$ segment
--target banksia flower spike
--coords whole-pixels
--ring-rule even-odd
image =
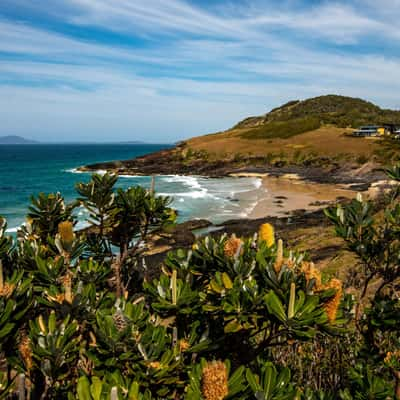
[[[61,282],[64,288],[64,300],[71,304],[73,300],[72,289],[72,278],[70,274],[71,273],[68,273],[61,278]]]
[[[177,304],[177,272],[175,269],[172,273],[171,284],[171,290],[172,304],[175,305]]]
[[[68,221],[62,221],[58,226],[58,232],[62,241],[67,245],[71,245],[75,238],[75,235],[73,231],[73,226],[72,222]]]
[[[282,267],[283,263],[283,243],[282,239],[280,239],[278,240],[277,249],[276,260],[274,266],[276,273],[279,273]]]
[[[179,342],[179,346],[180,352],[184,352],[190,348],[190,344],[185,339],[181,339]]]
[[[65,295],[64,293],[60,293],[54,296],[52,296],[47,293],[45,293],[45,294],[48,299],[48,300],[56,302],[60,304],[62,304],[65,300]]]
[[[227,396],[229,392],[228,385],[228,375],[227,370],[225,364],[221,361],[213,361],[206,364],[202,371],[202,393],[205,400],[223,400]]]
[[[330,280],[328,284],[323,288],[326,289],[336,289],[336,292],[334,296],[329,300],[325,303],[324,307],[328,317],[329,323],[333,323],[336,319],[337,312],[339,307],[342,295],[342,283],[339,279],[335,279],[335,278]]]
[[[5,283],[0,291],[0,297],[5,297],[7,298],[11,296],[14,290],[15,286],[15,285],[7,283]]]
[[[157,361],[152,361],[154,362],[149,362],[148,365],[150,368],[155,369],[157,370],[161,368],[161,363]]]
[[[315,267],[314,263],[310,262],[303,262],[301,265],[301,270],[304,274],[307,282],[307,285],[311,280],[315,279],[315,289],[318,290],[322,289],[321,278],[321,274],[319,269]]]
[[[242,241],[239,237],[238,239],[234,234],[225,242],[224,248],[224,252],[225,256],[230,257],[235,257],[236,254],[239,250],[242,245]]]
[[[5,297],[7,298],[11,296],[14,290],[15,286],[14,284],[4,283],[3,268],[2,262],[0,259],[0,297]]]
[[[116,328],[117,328],[117,330],[121,332],[126,329],[126,328],[128,325],[127,321],[124,315],[120,309],[116,309],[118,310],[114,313],[112,317]]]
[[[30,340],[28,336],[24,335],[23,335],[21,339],[18,347],[21,357],[24,362],[25,366],[28,371],[32,368],[32,353]]]
[[[293,318],[294,314],[294,310],[296,293],[296,286],[294,282],[292,282],[290,288],[290,294],[288,312],[288,317],[289,319]]]
[[[274,245],[275,244],[275,240],[274,229],[272,225],[268,223],[264,223],[266,224],[262,224],[259,230],[259,240],[260,242],[265,241],[268,247],[270,247]]]
[[[387,352],[386,357],[385,355],[384,362],[387,364],[389,364],[393,359],[398,360],[400,360],[400,350],[396,350],[398,351],[391,352]]]
[[[111,388],[110,396],[110,400],[118,400],[118,388],[115,386]]]

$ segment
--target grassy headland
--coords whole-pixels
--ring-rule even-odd
[[[296,163],[305,159],[324,157],[334,160],[355,159],[361,164],[372,157],[378,162],[389,155],[384,149],[385,140],[368,140],[352,137],[348,134],[354,129],[362,125],[396,124],[400,125],[400,111],[382,109],[372,103],[359,99],[333,95],[327,95],[300,101],[292,101],[272,110],[264,115],[246,118],[227,131],[193,138],[186,141],[187,147],[195,151],[204,151],[212,156],[219,157],[231,154],[239,154],[244,158],[250,155],[267,157],[271,159],[286,158],[287,163]]]

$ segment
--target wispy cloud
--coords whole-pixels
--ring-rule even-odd
[[[85,140],[117,130],[122,139],[129,139],[133,133],[137,138],[168,139],[174,140],[186,136],[226,128],[246,115],[264,112],[284,101],[332,92],[364,97],[390,107],[400,107],[398,72],[400,67],[399,46],[395,39],[400,36],[397,25],[386,23],[400,16],[397,0],[388,1],[389,15],[370,1],[308,3],[304,1],[277,2],[252,0],[239,6],[234,2],[220,2],[212,7],[200,2],[177,0],[55,0],[51,9],[45,2],[33,3],[27,0],[5,0],[0,20],[0,116],[4,132],[27,134],[29,129],[34,129],[38,137],[51,135],[54,130],[66,132],[85,132]]]

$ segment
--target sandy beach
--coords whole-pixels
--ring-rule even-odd
[[[295,175],[288,175],[280,177],[272,177],[267,175],[259,176],[262,180],[262,185],[257,190],[257,195],[258,199],[254,207],[247,217],[255,219],[269,216],[285,216],[296,210],[308,210],[313,211],[325,207],[330,203],[334,202],[337,198],[354,198],[357,192],[347,189],[342,185],[323,184],[308,182],[300,179]]]

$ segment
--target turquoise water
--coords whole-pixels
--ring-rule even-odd
[[[104,161],[128,159],[156,151],[169,146],[167,145],[87,144],[52,145],[0,145],[0,215],[5,216],[8,222],[8,227],[11,232],[23,223],[31,195],[41,192],[61,192],[68,201],[76,197],[76,193],[74,187],[77,182],[87,181],[91,175],[87,173],[77,173],[76,168],[82,165]],[[156,189],[158,193],[174,197],[173,205],[178,211],[180,220],[195,218],[206,218],[219,222],[233,217],[246,215],[246,211],[251,209],[257,198],[256,189],[260,183],[259,179],[249,178],[236,178],[210,179],[199,177],[169,176],[157,176],[156,181]],[[126,187],[137,185],[149,187],[150,183],[150,177],[119,177],[117,187]],[[84,224],[86,216],[84,210],[78,210],[80,224]]]

